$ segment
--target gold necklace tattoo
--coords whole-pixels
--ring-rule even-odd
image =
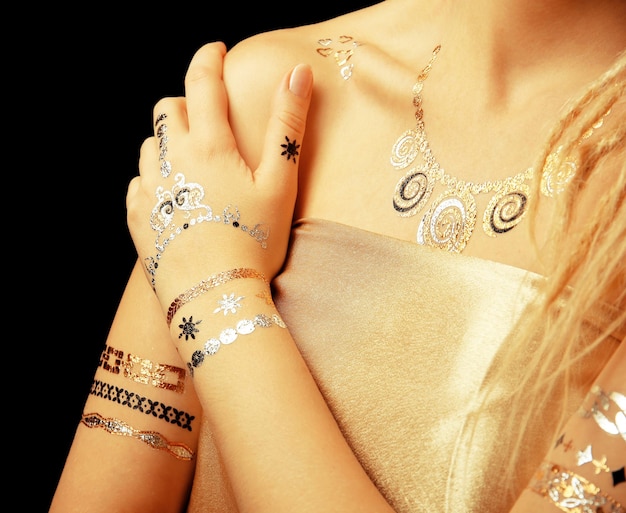
[[[396,185],[393,197],[393,207],[401,217],[411,217],[420,212],[429,201],[436,183],[442,184],[446,188],[432,203],[422,218],[418,227],[416,237],[418,243],[458,253],[465,248],[474,230],[477,214],[475,195],[492,193],[491,198],[483,214],[482,225],[484,231],[488,236],[495,237],[514,228],[525,216],[531,195],[529,184],[534,177],[533,166],[505,179],[479,182],[464,181],[444,171],[435,158],[429,146],[424,126],[421,94],[424,83],[441,48],[439,44],[434,50],[430,60],[420,73],[413,87],[413,104],[415,108],[416,126],[404,132],[393,145],[390,162],[395,169],[409,169]],[[558,158],[559,149],[549,157],[548,162],[542,173],[542,195],[553,196],[562,192],[573,177],[577,169],[576,159],[569,157],[562,160]],[[609,108],[579,140],[579,144],[598,128],[609,113]],[[422,156],[421,163],[413,165],[418,155]],[[557,170],[552,162],[560,162]]]
[[[483,228],[486,234],[493,237],[510,230],[520,222],[524,216],[530,195],[530,189],[527,183],[533,176],[533,169],[529,168],[513,176],[500,180],[491,180],[477,183],[461,180],[445,172],[436,160],[429,146],[424,127],[421,90],[435,59],[441,48],[439,44],[433,51],[431,59],[418,76],[417,81],[413,87],[413,104],[415,108],[416,127],[403,132],[392,147],[391,164],[397,169],[405,169],[412,165],[419,153],[422,157],[422,163],[411,167],[397,183],[393,197],[393,208],[403,217],[413,216],[422,210],[431,197],[434,186],[438,182],[447,188],[433,202],[422,218],[417,231],[417,243],[459,253],[464,249],[474,230],[477,214],[475,194],[494,193],[483,215]]]

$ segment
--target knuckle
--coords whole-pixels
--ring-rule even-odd
[[[288,110],[280,112],[279,117],[280,121],[290,130],[298,134],[303,133],[305,128],[306,122],[305,116],[296,111]]]
[[[155,105],[153,110],[155,115],[162,112],[168,112],[173,110],[176,105],[176,97],[164,97],[159,99]]]

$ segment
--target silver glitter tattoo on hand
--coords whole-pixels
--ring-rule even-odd
[[[181,172],[175,175],[175,183],[169,191],[160,185],[155,192],[157,202],[151,211],[150,226],[157,234],[155,241],[156,256],[145,258],[145,267],[150,276],[153,289],[155,288],[156,271],[163,253],[168,246],[180,234],[189,228],[205,222],[214,222],[232,226],[246,233],[258,242],[263,249],[267,249],[267,241],[269,237],[269,226],[260,223],[250,226],[240,222],[241,214],[236,206],[227,205],[223,210],[221,215],[214,215],[211,207],[203,202],[205,194],[204,189],[200,184],[186,181],[185,177]],[[289,151],[297,154],[298,145]]]
[[[163,178],[167,178],[170,174],[172,169],[171,162],[166,159],[167,153],[167,146],[168,138],[166,134],[168,128],[166,123],[158,124],[167,118],[167,114],[163,113],[160,113],[155,120],[155,127],[156,131],[155,134],[159,141],[159,151],[160,171]]]

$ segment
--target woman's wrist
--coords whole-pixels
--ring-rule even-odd
[[[231,269],[213,274],[202,280],[177,296],[170,304],[167,311],[167,323],[169,327],[174,316],[179,309],[192,300],[214,288],[227,283],[232,280],[239,279],[257,279],[268,285],[270,284],[264,274],[252,268],[239,267]]]
[[[286,328],[285,324],[277,311],[272,299],[270,285],[262,273],[249,268],[237,268],[214,274],[177,296],[168,309],[171,338],[177,345],[179,353],[186,363],[187,369],[193,377],[197,369],[203,365],[206,360],[214,356],[219,358],[219,353],[239,339],[252,339],[254,333],[267,328]]]

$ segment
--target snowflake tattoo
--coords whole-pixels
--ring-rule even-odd
[[[296,144],[296,140],[290,142],[289,137],[285,136],[286,144],[281,144],[281,147],[285,149],[282,151],[281,155],[286,155],[287,160],[293,159],[294,165],[296,162],[296,156],[299,155],[298,148],[301,146],[298,144]]]
[[[184,317],[182,318],[183,323],[178,326],[182,330],[178,337],[179,339],[184,336],[186,341],[190,337],[195,340],[195,333],[198,333],[200,331],[195,327],[203,321],[200,320],[194,323],[193,316],[190,316],[188,320]]]
[[[215,309],[213,313],[217,313],[221,311],[226,315],[230,312],[231,313],[236,313],[237,309],[242,307],[241,306],[240,302],[245,296],[240,296],[236,298],[234,292],[228,296],[223,293],[223,299],[218,301],[219,307]]]

